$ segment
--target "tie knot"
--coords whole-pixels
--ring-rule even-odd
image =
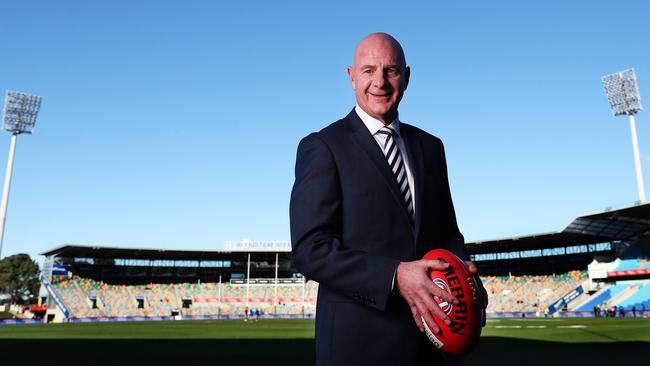
[[[395,136],[396,133],[392,128],[384,126],[376,133],[380,133],[386,135]]]

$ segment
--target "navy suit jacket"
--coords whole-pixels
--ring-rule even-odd
[[[399,262],[419,260],[427,251],[438,247],[447,248],[463,259],[468,260],[463,237],[457,225],[449,187],[444,150],[441,140],[411,125],[400,123],[400,132],[406,147],[415,186],[415,224],[410,220],[393,174],[382,151],[354,110],[344,118],[302,139],[298,147],[294,182],[290,205],[290,219],[293,265],[308,278],[319,282],[316,321],[316,356],[318,365],[414,365],[422,360],[423,348],[432,349],[417,328],[405,299],[391,293],[391,283]]]

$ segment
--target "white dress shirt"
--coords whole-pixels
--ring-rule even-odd
[[[415,205],[416,200],[415,199],[416,195],[413,176],[409,163],[409,159],[405,145],[400,133],[400,125],[399,118],[397,118],[387,126],[395,131],[397,135],[397,138],[394,137],[394,141],[400,152],[405,168],[412,199],[414,211],[417,209]],[[357,104],[355,108],[355,111],[373,136],[382,151],[384,146],[387,135],[378,132],[381,128],[385,126],[382,122],[370,116]]]

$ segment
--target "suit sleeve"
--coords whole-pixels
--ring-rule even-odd
[[[445,228],[442,233],[441,241],[446,249],[457,255],[460,258],[466,261],[470,259],[469,255],[465,247],[464,238],[458,227],[450,189],[444,146],[440,141],[440,149],[442,176],[441,204],[443,208],[442,220],[444,220],[441,227]]]
[[[354,248],[353,243],[344,243],[342,237],[342,198],[340,182],[334,158],[328,146],[314,133],[301,140],[298,148],[295,172],[295,181],[291,195],[290,208],[290,222],[293,264],[302,274],[343,295],[380,310],[384,311],[390,294],[392,277],[399,262],[398,260],[377,255]]]

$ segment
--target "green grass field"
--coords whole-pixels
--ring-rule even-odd
[[[292,320],[272,319],[270,320],[251,321],[245,322],[240,320],[170,321],[95,323],[42,324],[33,324],[0,326],[0,339],[166,339],[309,339],[313,338],[314,330],[314,321],[298,319]]]
[[[245,365],[259,363],[285,365],[313,365],[313,342],[314,322],[310,320],[264,320],[247,322],[232,320],[228,321],[189,321],[57,324],[41,325],[0,325],[0,355],[14,355],[37,349],[44,350],[40,355],[60,355],[69,360],[72,353],[80,360],[100,354],[116,360],[126,357],[133,360],[151,361],[152,357],[160,361],[184,360],[190,357],[196,360],[226,361],[236,365]],[[521,364],[532,365],[567,364],[577,362],[587,365],[610,365],[614,356],[617,362],[645,362],[649,360],[650,340],[650,319],[587,319],[490,319],[476,350],[466,358],[465,365],[517,365]]]
[[[33,324],[21,325],[9,325],[0,327],[0,339],[312,339],[314,332],[314,320],[283,320],[276,320],[245,321],[229,320],[195,321],[130,322],[114,323],[80,323],[37,325]],[[650,342],[650,318],[642,319],[638,318],[612,319],[577,318],[573,319],[490,319],[482,334],[485,337],[502,337],[570,343],[635,341]]]
[[[568,343],[632,342],[633,341],[650,342],[650,318],[560,318],[556,319],[490,319],[482,334],[484,336],[513,338]]]

